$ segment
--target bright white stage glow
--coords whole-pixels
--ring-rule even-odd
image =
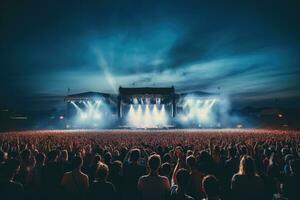
[[[213,117],[212,107],[214,106],[217,100],[215,99],[200,99],[188,98],[190,99],[186,99],[183,105],[183,113],[180,118],[182,122],[187,123],[195,123],[199,125],[200,126],[204,126],[208,124],[208,123],[212,121]]]
[[[83,123],[83,122],[86,123],[98,121],[101,119],[101,112],[100,110],[101,100],[97,100],[93,102],[91,101],[82,101],[82,102],[84,106],[83,108],[78,106],[75,102],[71,101],[71,104],[76,108],[77,114],[79,121]],[[80,101],[79,103],[81,103]]]
[[[161,106],[155,104],[151,104],[141,105],[142,104],[135,105],[131,104],[129,110],[127,117],[127,119],[129,126],[139,128],[154,128],[166,126],[168,121],[168,116],[165,109],[165,105],[161,105]]]

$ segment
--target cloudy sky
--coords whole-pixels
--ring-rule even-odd
[[[52,99],[62,101],[61,97],[67,94],[68,87],[74,93],[88,91],[98,91],[116,93],[119,86],[139,87],[144,86],[175,86],[177,91],[201,91],[214,92],[219,91],[241,101],[255,100],[255,102],[273,99],[277,99],[288,104],[292,99],[299,103],[300,91],[300,3],[296,0],[254,1],[243,1],[157,0],[144,1],[140,0],[72,1],[53,0],[49,1],[33,0],[26,1],[2,0],[0,7],[0,48],[1,84],[0,105],[25,105]]]

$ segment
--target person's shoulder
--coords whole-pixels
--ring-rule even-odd
[[[71,175],[71,172],[66,172],[63,174],[63,178],[66,178],[71,177],[72,173]]]
[[[160,179],[164,181],[169,181],[169,179],[165,176],[163,176],[159,175]]]
[[[82,172],[80,172],[81,176],[85,178],[88,178],[88,175]]]
[[[188,200],[194,200],[194,198],[188,195],[185,195],[185,199]]]
[[[13,181],[9,181],[10,188],[11,187],[19,190],[23,189],[23,184],[19,182]]]
[[[255,175],[254,177],[257,182],[263,182],[263,178],[260,176],[259,175]]]
[[[144,181],[144,180],[149,178],[149,175],[144,175],[140,177],[139,180],[140,181]]]
[[[243,175],[237,173],[233,175],[232,180],[235,181],[239,180],[244,177],[243,176]]]
[[[109,187],[113,189],[115,189],[115,187],[113,183],[108,181],[106,181],[105,184]]]
[[[72,175],[72,172],[65,172],[64,175],[65,176],[67,177]]]

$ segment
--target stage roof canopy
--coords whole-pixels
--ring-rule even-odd
[[[105,93],[93,92],[83,92],[85,93],[81,93],[69,95],[65,97],[65,101],[70,101],[87,100],[93,100],[106,99],[110,98],[110,94]]]
[[[215,97],[219,96],[219,93],[211,93],[200,91],[196,91],[192,92],[180,93],[178,94],[181,98],[189,96],[193,97],[191,96],[198,97],[211,97],[215,96]]]
[[[122,96],[126,96],[143,95],[173,95],[175,94],[175,90],[174,87],[158,87],[160,88],[152,87],[148,87],[130,88],[126,88],[120,87],[119,90],[119,94]]]

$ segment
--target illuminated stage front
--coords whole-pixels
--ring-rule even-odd
[[[181,127],[187,128],[192,127],[220,127],[219,96],[215,94],[203,93],[186,93],[176,94],[174,87],[156,88],[151,87],[137,88],[126,88],[120,87],[118,96],[114,95],[102,93],[91,92],[69,95],[65,99],[68,105],[68,126],[74,128],[100,128],[104,127],[115,128],[148,129],[170,128]]]

